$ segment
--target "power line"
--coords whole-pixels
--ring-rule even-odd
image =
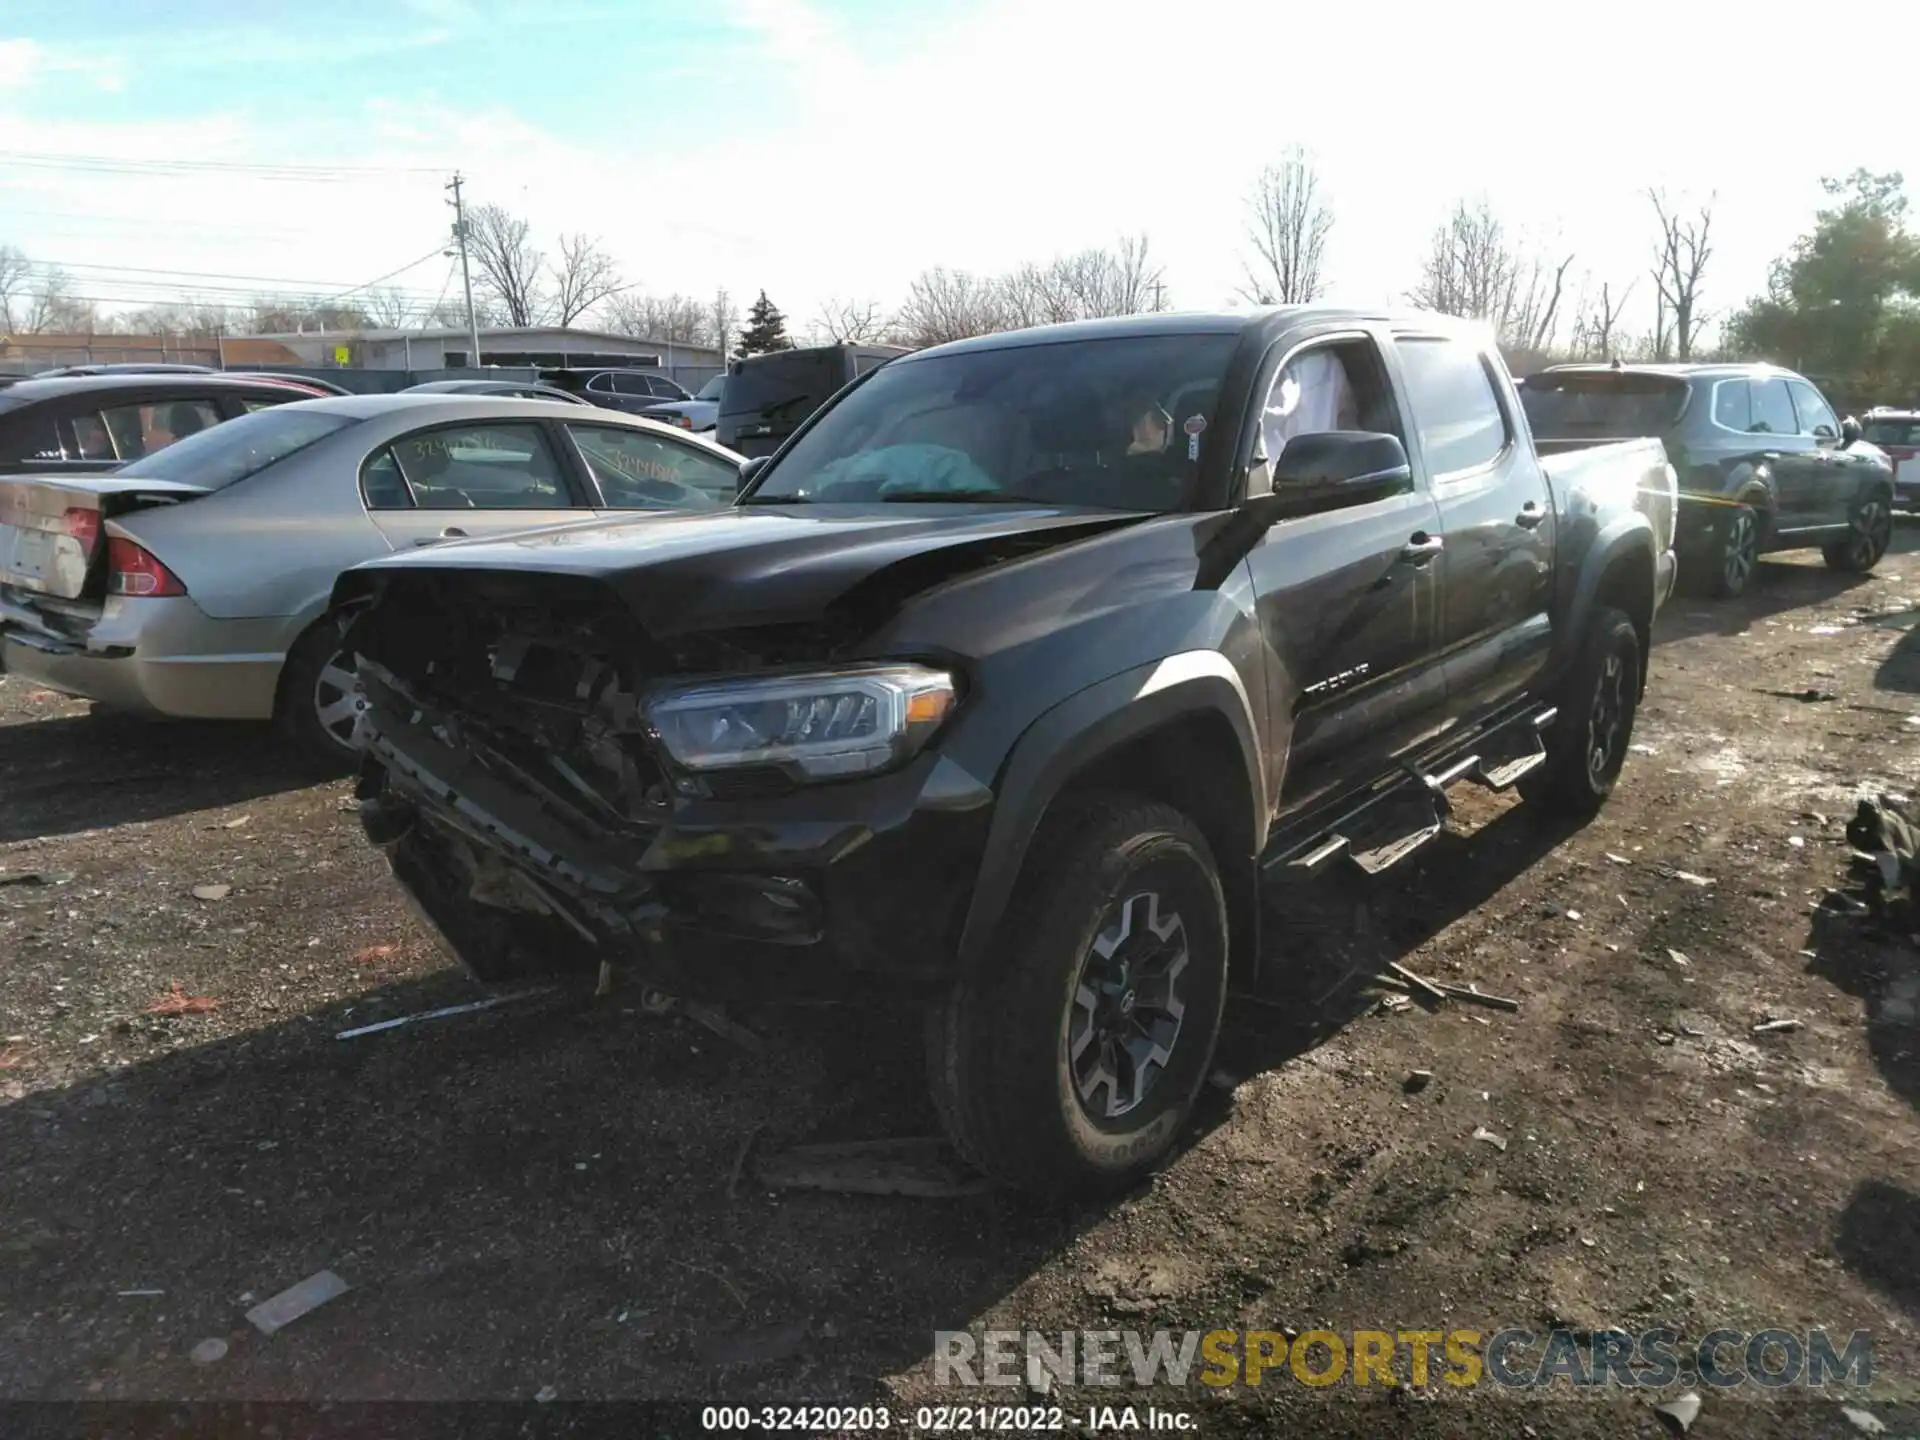
[[[340,281],[319,281],[214,272],[199,272],[148,267],[107,265],[95,263],[29,259],[27,263],[44,269],[71,272],[101,272],[99,276],[111,283],[121,283],[120,276],[148,275],[164,277],[164,280],[148,281],[130,280],[123,282],[135,286],[158,285],[178,279],[192,279],[303,287],[326,290],[339,285]],[[385,275],[355,286],[348,293],[373,286],[441,255],[444,247],[437,244],[431,252]]]
[[[444,174],[440,167],[418,166],[308,165],[288,163],[171,159],[151,159],[72,154],[0,151],[0,166],[60,170],[84,173],[117,173],[143,175],[230,174],[277,180],[332,183],[385,176]]]

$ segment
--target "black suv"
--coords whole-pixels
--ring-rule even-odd
[[[1765,364],[1634,365],[1616,364],[1554,366],[1528,377],[1520,392],[1534,435],[1548,452],[1560,441],[1650,436],[1660,438],[1679,477],[1682,503],[1676,543],[1683,574],[1721,598],[1736,596],[1747,587],[1760,554],[1818,545],[1834,569],[1863,573],[1874,568],[1891,542],[1893,475],[1884,453],[1861,442],[1863,429],[1854,418],[1840,419],[1813,384],[1795,373]]]
[[[769,456],[817,410],[844,386],[908,351],[898,346],[837,345],[780,351],[733,361],[721,398],[715,438],[719,444],[749,458]]]

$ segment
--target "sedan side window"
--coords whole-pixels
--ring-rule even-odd
[[[621,373],[612,377],[613,389],[618,393],[652,398],[654,392],[646,375],[635,373]]]
[[[103,419],[99,414],[87,413],[73,416],[70,423],[74,441],[67,451],[68,458],[89,461],[112,461],[116,459],[113,442]]]
[[[1807,382],[1796,380],[1787,382],[1798,418],[1799,433],[1825,439],[1833,439],[1839,436],[1839,423],[1832,410],[1816,390]]]
[[[1405,374],[1413,416],[1430,474],[1439,477],[1489,465],[1509,444],[1507,420],[1480,352],[1456,339],[1402,338],[1395,343]]]
[[[390,448],[381,451],[364,466],[361,476],[361,493],[367,509],[383,511],[412,509],[414,501],[393,453]]]
[[[392,448],[419,509],[569,509],[573,504],[557,462],[540,428],[534,425],[496,424],[434,430],[397,441]]]
[[[1799,425],[1785,381],[1779,378],[1753,379],[1749,383],[1752,407],[1752,420],[1748,433],[1780,435],[1794,435],[1799,433]]]
[[[624,509],[712,509],[730,505],[738,488],[739,471],[724,458],[632,429],[569,424],[568,428],[608,507]]]

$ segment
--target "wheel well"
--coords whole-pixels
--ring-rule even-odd
[[[1596,610],[1609,607],[1619,609],[1628,615],[1634,627],[1641,651],[1640,692],[1644,696],[1651,649],[1651,630],[1655,584],[1655,568],[1651,554],[1637,549],[1614,557],[1604,570],[1595,595]]]
[[[1205,836],[1218,864],[1230,924],[1229,981],[1234,988],[1251,989],[1257,972],[1259,911],[1257,857],[1252,852],[1256,798],[1249,785],[1238,735],[1224,716],[1202,712],[1172,720],[1095,757],[1070,775],[1061,793],[1092,791],[1125,792],[1161,801],[1184,813]]]
[[[274,715],[276,719],[281,715],[285,701],[290,659],[317,629],[329,621],[333,612],[324,611],[297,634],[282,658],[281,668],[276,679],[274,705]]]

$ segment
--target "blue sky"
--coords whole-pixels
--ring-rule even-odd
[[[1500,0],[1398,8],[1254,4],[1241,0],[724,0],[330,0],[0,0],[0,242],[67,267],[103,298],[159,296],[171,272],[196,272],[212,295],[269,280],[345,288],[408,265],[393,282],[427,299],[445,286],[443,172],[458,165],[474,195],[526,213],[549,249],[563,231],[597,235],[645,290],[750,295],[763,286],[801,323],[829,296],[892,304],[925,266],[992,269],[1146,231],[1179,305],[1213,307],[1232,298],[1244,245],[1244,198],[1259,167],[1298,141],[1315,153],[1337,218],[1328,256],[1337,296],[1372,304],[1396,299],[1414,279],[1427,235],[1453,198],[1486,193],[1513,231],[1596,287],[1603,280],[1650,305],[1651,186],[1717,207],[1707,306],[1724,312],[1763,284],[1767,264],[1812,218],[1821,173],[1900,168],[1920,182],[1920,136],[1907,101],[1852,49],[1900,12],[1851,0],[1823,5],[1813,35],[1724,0],[1555,8]],[[156,174],[64,166],[47,155],[194,162],[189,173]],[[212,168],[232,164],[376,167],[319,181]]]

